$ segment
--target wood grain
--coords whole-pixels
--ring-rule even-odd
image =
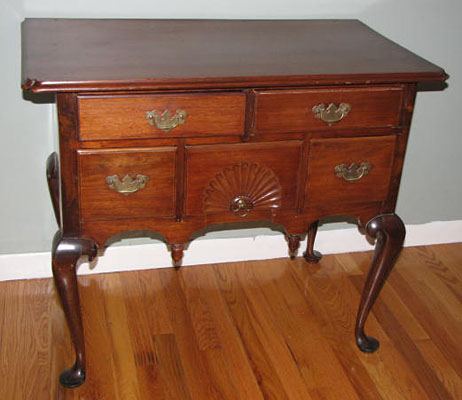
[[[39,92],[106,90],[143,90],[150,89],[252,87],[275,86],[400,82],[415,82],[429,80],[444,80],[448,77],[443,70],[387,39],[357,20],[295,20],[291,21],[239,20],[205,20],[51,19],[28,19],[22,24],[23,62],[22,80],[24,89]]]
[[[85,141],[90,140],[103,140],[149,138],[160,138],[217,135],[242,135],[244,131],[246,96],[242,93],[224,93],[218,94],[198,93],[196,94],[131,95],[107,96],[79,96],[78,101],[80,117],[80,139]],[[160,116],[167,109],[173,117],[178,109],[188,112],[183,125],[178,126],[167,132],[149,124],[145,114],[156,109]]]
[[[396,136],[391,136],[343,139],[311,139],[308,167],[308,173],[305,196],[306,205],[331,203],[340,204],[370,201],[380,201],[385,199],[388,193],[391,169],[394,157],[394,151]],[[336,175],[334,168],[344,163],[348,168],[353,162],[358,166],[363,162],[371,163],[371,167],[368,174],[353,182],[349,182]]]
[[[123,400],[127,399],[196,400],[210,399],[231,400],[293,399],[438,400],[459,400],[462,394],[460,327],[461,301],[457,295],[461,277],[462,243],[424,247],[405,248],[373,311],[368,327],[381,341],[382,347],[377,353],[366,355],[358,351],[351,335],[358,301],[371,256],[371,252],[325,256],[317,265],[308,265],[302,258],[190,267],[177,271],[169,269],[83,276],[79,277],[88,355],[88,381],[73,391],[58,385],[57,377],[73,356],[63,314],[57,300],[51,279],[0,282],[0,398],[9,400],[50,399]]]
[[[309,90],[305,89],[289,90],[257,91],[255,110],[255,132],[300,132],[314,130],[332,130],[356,127],[368,128],[373,127],[390,127],[399,125],[401,101],[403,94],[403,88],[399,86],[389,87],[345,88],[337,87]],[[326,108],[333,102],[338,108],[340,103],[347,103],[351,106],[351,110],[342,120],[330,125],[315,116],[312,110],[313,106],[324,104]]]
[[[87,150],[78,150],[78,160],[80,176],[80,198],[81,212],[83,220],[114,219],[133,217],[168,216],[173,217],[175,213],[175,177],[176,147],[157,147],[153,148]],[[129,195],[125,195],[109,187],[106,178],[110,176],[117,176],[120,182],[128,174],[133,180],[140,174],[149,177],[144,187]]]

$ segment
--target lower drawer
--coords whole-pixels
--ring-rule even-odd
[[[173,216],[175,199],[175,167],[176,147],[170,147],[157,148],[91,150],[78,150],[80,202],[81,218],[85,220],[112,219],[157,216]]]
[[[308,170],[308,177],[305,195],[305,203],[309,204],[373,202],[385,200],[388,194],[392,166],[393,162],[396,137],[391,136],[338,139],[313,139],[310,143],[310,148]]]

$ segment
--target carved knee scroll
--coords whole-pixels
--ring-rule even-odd
[[[60,382],[63,386],[71,388],[79,386],[85,381],[85,351],[83,326],[81,314],[77,281],[76,276],[76,264],[81,256],[87,255],[90,261],[97,256],[97,247],[93,241],[87,239],[73,238],[64,238],[59,230],[55,236],[53,241],[52,258],[52,267],[55,284],[61,301],[76,354],[76,359],[74,365],[70,368],[65,370],[60,377]]]
[[[403,223],[399,217],[395,214],[383,214],[371,219],[366,225],[366,231],[369,236],[376,239],[376,244],[373,259],[368,273],[363,291],[357,316],[355,332],[356,341],[359,348],[364,352],[371,353],[378,349],[379,343],[377,339],[365,335],[364,328],[368,315],[378,296],[384,283],[392,269],[397,256],[402,248],[405,236],[405,228]]]

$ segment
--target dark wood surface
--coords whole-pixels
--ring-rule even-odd
[[[231,93],[209,94],[202,93],[193,95],[174,95],[106,96],[79,96],[80,130],[80,140],[103,140],[159,137],[157,138],[217,135],[242,135],[244,131],[244,125],[246,98],[243,93]],[[178,126],[167,132],[149,124],[145,114],[156,109],[159,115],[166,110],[170,112],[173,117],[178,110],[187,111],[187,116],[183,124]]]
[[[357,20],[276,21],[260,20],[154,20],[26,19],[22,26],[23,55],[22,80],[25,89],[40,92],[96,90],[130,90],[208,87],[240,87],[392,82],[410,82],[443,80],[447,77],[443,70],[385,38]]]
[[[368,86],[357,88],[344,88],[334,87],[309,90],[305,89],[266,91],[258,91],[256,95],[255,112],[255,133],[268,132],[296,132],[314,130],[333,130],[327,123],[316,117],[312,110],[313,106],[323,104],[326,108],[331,102],[338,106],[341,103],[347,103],[351,106],[351,110],[346,117],[336,124],[336,128],[361,128],[398,126],[401,108],[401,101],[404,89],[400,86],[390,87],[373,87]]]
[[[173,217],[175,213],[175,179],[176,147],[160,147],[152,148],[146,147],[142,148],[98,150],[80,150],[78,153],[81,212],[83,220],[102,219],[117,219],[135,217],[166,216]],[[117,176],[120,182],[127,174],[133,179],[140,174],[146,176],[148,180],[146,186],[127,196],[108,187],[106,178],[110,176]]]
[[[333,139],[313,139],[310,144],[310,149],[305,201],[305,206],[312,204],[328,203],[333,204],[371,201],[382,201],[387,198],[391,171],[393,163],[396,138],[393,134],[389,136],[351,138],[343,139],[339,138]],[[334,168],[342,163],[349,166],[353,163],[360,165],[363,161],[371,164],[370,172],[356,181],[349,182],[342,178],[335,175]]]

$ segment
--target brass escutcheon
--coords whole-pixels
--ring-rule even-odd
[[[347,103],[340,103],[338,107],[333,103],[330,103],[326,109],[325,104],[319,104],[312,107],[312,112],[314,113],[316,118],[320,119],[325,122],[330,126],[334,123],[338,122],[347,116],[351,109],[351,105]]]
[[[109,188],[114,190],[126,196],[134,193],[139,190],[144,188],[150,177],[141,174],[137,174],[135,180],[128,174],[121,179],[116,175],[106,177],[106,182]]]
[[[171,130],[180,125],[184,124],[188,114],[185,110],[176,110],[175,115],[171,116],[170,110],[164,110],[159,116],[159,111],[155,110],[150,111],[146,112],[146,118],[149,124],[154,126],[159,129],[167,133]]]
[[[235,214],[241,217],[244,217],[250,213],[250,212],[253,208],[253,203],[251,199],[247,196],[236,196],[232,201],[230,205],[230,210]]]
[[[337,177],[342,178],[348,182],[352,183],[362,178],[368,174],[372,168],[372,164],[367,162],[362,162],[359,166],[355,163],[353,163],[348,167],[343,163],[334,167],[334,172]]]

